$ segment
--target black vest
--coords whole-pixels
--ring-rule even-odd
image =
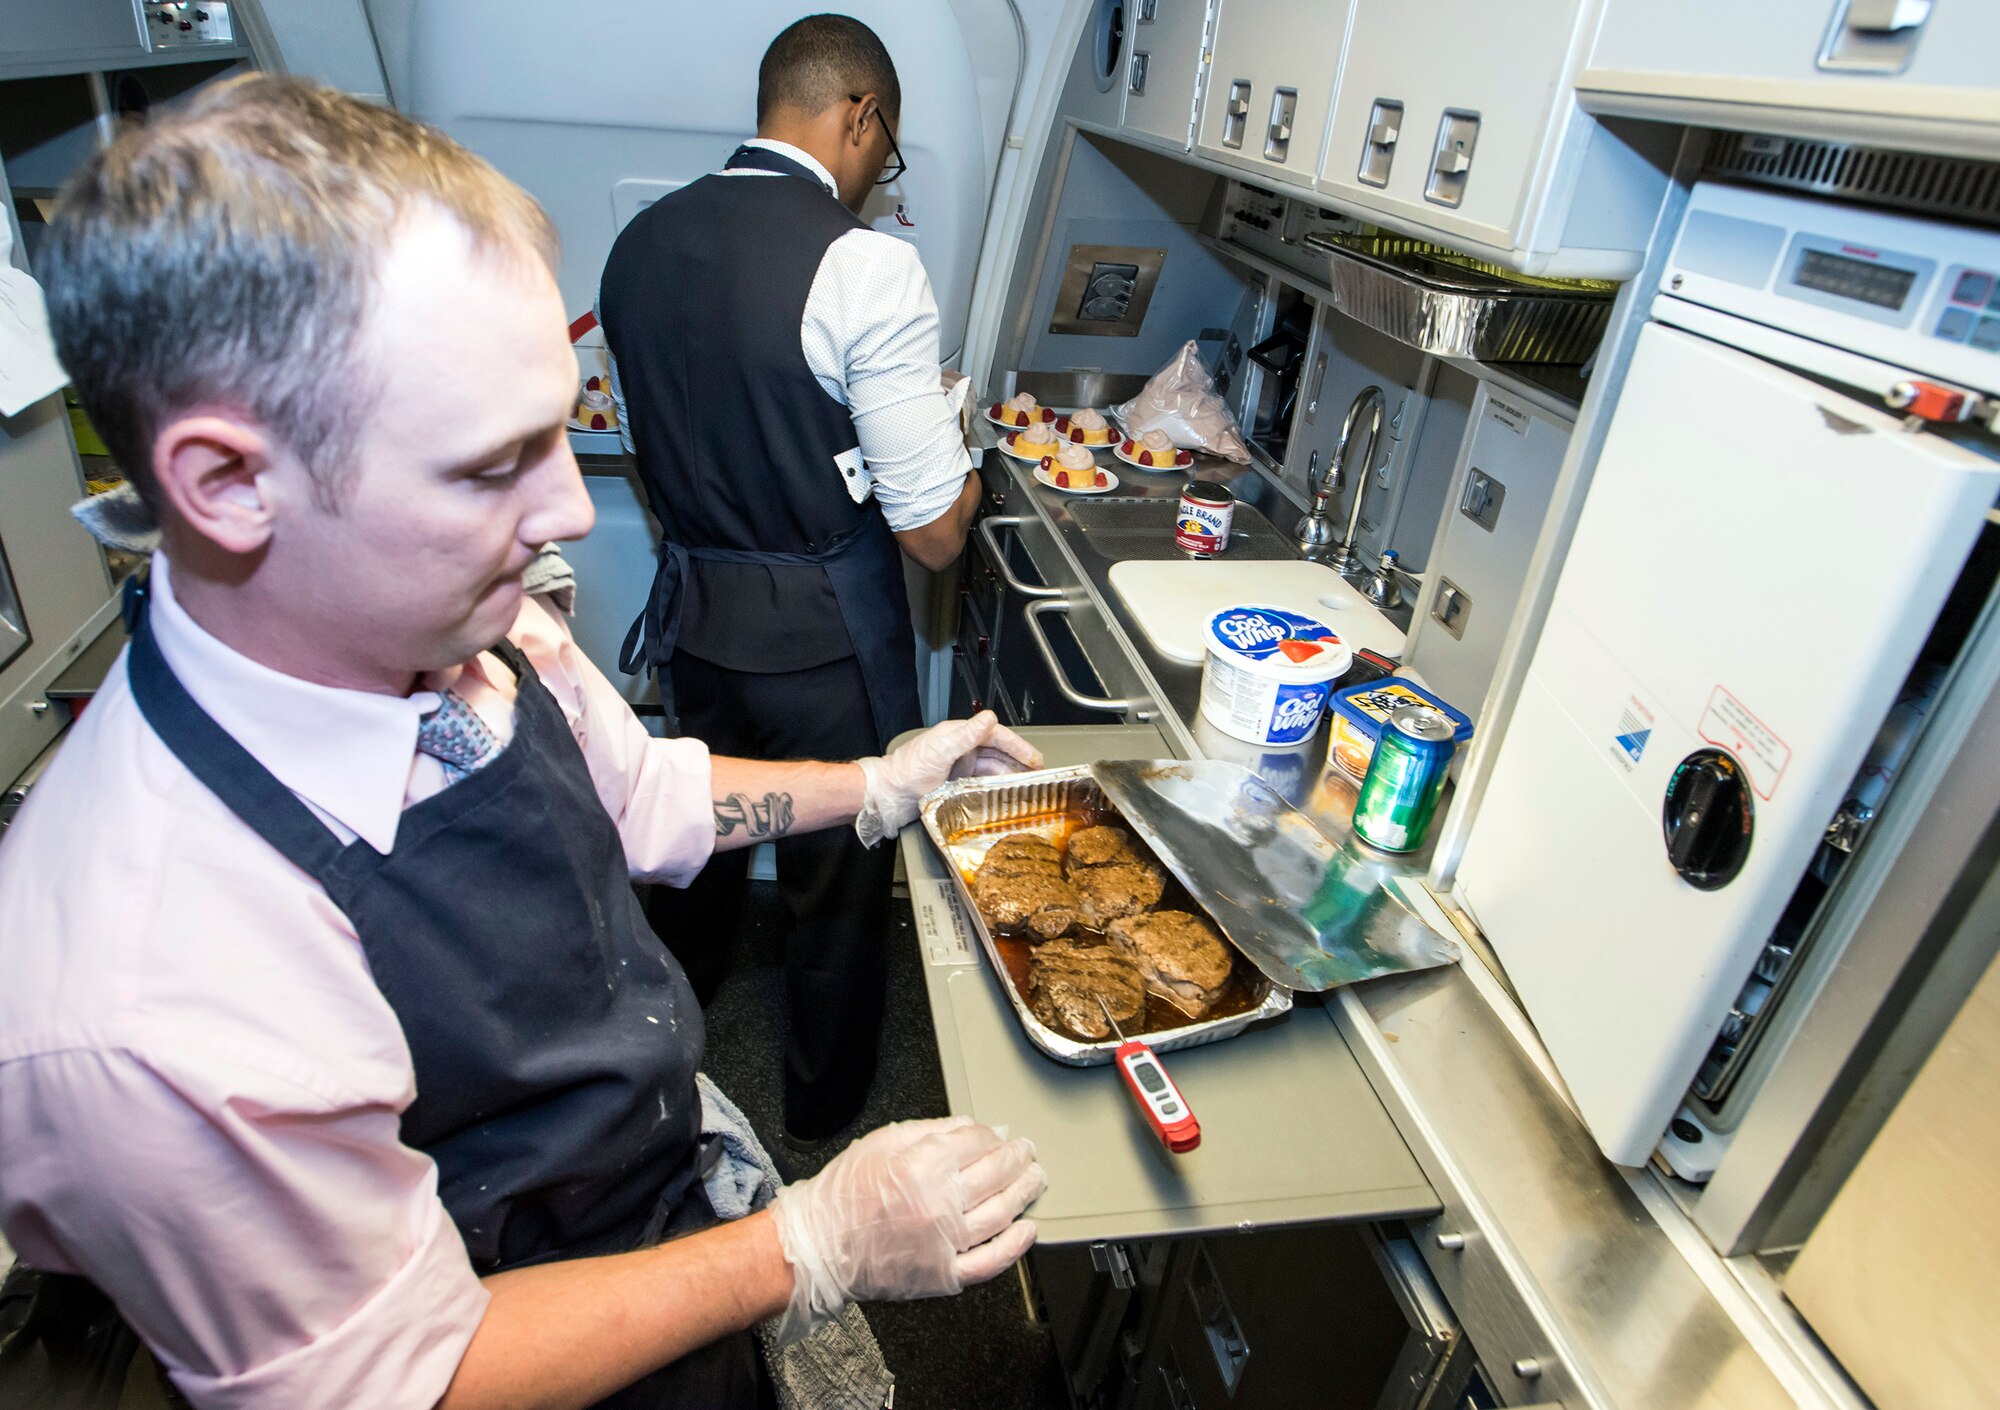
[[[878,507],[852,501],[835,458],[859,446],[848,408],[822,388],[805,361],[800,330],[810,289],[828,246],[863,223],[797,164],[762,149],[743,149],[731,164],[787,173],[704,177],[664,197],[632,220],[616,240],[603,276],[598,311],[619,372],[641,477],[666,539],[696,553],[687,571],[676,648],[728,668],[760,672],[804,669],[851,655],[856,650],[825,569],[814,563],[720,561],[700,555],[702,549],[812,555],[856,530]],[[899,617],[909,610],[899,574],[879,586]]]

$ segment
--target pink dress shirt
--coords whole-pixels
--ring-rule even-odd
[[[488,1300],[437,1193],[433,1161],[400,1142],[399,1115],[415,1096],[411,1059],[398,1020],[374,984],[354,929],[316,882],[284,859],[201,785],[151,731],[128,689],[122,657],[0,845],[0,1226],[25,1262],[50,1271],[85,1273],[111,1294],[187,1396],[201,1407],[431,1407],[447,1387]],[[176,604],[168,562],[154,558],[152,624],[163,655],[201,706],[342,836],[391,851],[403,809],[446,786],[441,764],[414,751],[419,717],[436,702],[429,690],[404,699],[313,685],[264,668],[212,638]],[[636,878],[685,884],[710,857],[714,840],[708,752],[698,741],[654,739],[574,644],[561,620],[531,598],[511,633],[567,716]],[[512,736],[514,676],[485,654],[424,684],[453,686],[504,741]]]

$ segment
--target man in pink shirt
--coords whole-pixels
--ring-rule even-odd
[[[908,1123],[870,1134],[757,1214],[718,1223],[703,1185],[719,1154],[701,1130],[701,1010],[633,899],[631,878],[684,885],[715,850],[794,830],[850,825],[881,838],[913,819],[916,799],[956,770],[1039,761],[990,717],[941,725],[883,758],[841,763],[735,761],[647,733],[520,578],[542,544],[585,534],[592,514],[562,427],[575,390],[547,220],[523,193],[439,133],[308,84],[254,77],[215,87],[92,158],[66,193],[42,260],[59,347],[92,418],[162,521],[163,547],[127,612],[134,639],[0,849],[0,1226],[29,1265],[92,1279],[110,1297],[200,1407],[757,1407],[773,1394],[747,1329],[775,1315],[779,1342],[806,1334],[852,1300],[945,1294],[1007,1268],[1034,1240],[1022,1211],[1044,1184],[1030,1147],[967,1122]]]

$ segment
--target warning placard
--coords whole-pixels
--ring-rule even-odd
[[[910,883],[914,916],[926,963],[930,965],[969,965],[978,961],[970,928],[958,898],[948,879],[912,878]]]
[[[1726,688],[1715,686],[1699,723],[1699,733],[1703,741],[1729,751],[1743,766],[1757,795],[1768,802],[1779,786],[1791,757],[1791,748]]]

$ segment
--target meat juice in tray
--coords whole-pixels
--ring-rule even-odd
[[[963,900],[1029,1036],[1048,1055],[1075,1065],[1108,1061],[1116,1046],[1098,1004],[1102,998],[1129,1037],[1144,1033],[1158,1050],[1171,1050],[1218,1040],[1290,1008],[1290,994],[1271,983],[1230,945],[1181,885],[1112,809],[1083,770],[1061,770],[1038,781],[981,780],[946,786],[960,796],[940,808],[936,795],[925,808],[926,824],[957,877]]]

